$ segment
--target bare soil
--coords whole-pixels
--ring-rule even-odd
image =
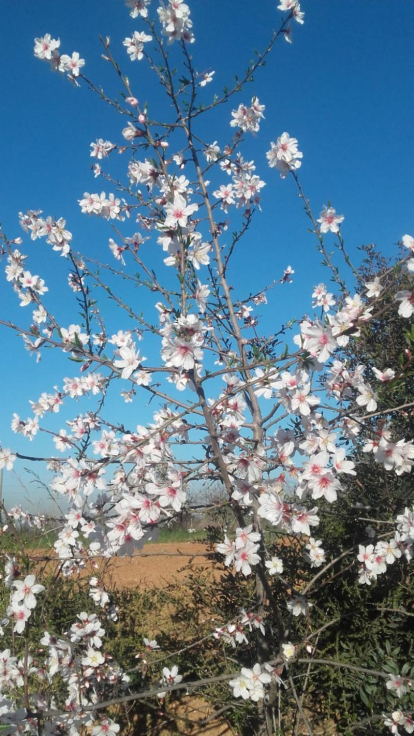
[[[193,568],[207,569],[212,567],[212,561],[207,558],[207,553],[211,551],[206,544],[195,542],[183,542],[179,543],[160,543],[148,544],[138,553],[131,558],[116,558],[111,561],[109,575],[117,587],[126,588],[142,587],[147,588],[165,588],[173,582],[182,580],[190,573],[186,566],[191,562]],[[236,736],[236,732],[231,729],[223,717],[214,718],[214,711],[211,705],[199,697],[189,696],[181,699],[173,709],[173,717],[169,719],[160,717],[153,736],[168,736],[179,733],[183,736],[229,736]]]
[[[150,588],[155,587],[160,588],[167,587],[171,582],[185,578],[188,574],[188,570],[184,569],[191,561],[193,567],[202,569],[211,568],[212,562],[206,556],[210,550],[205,544],[196,542],[183,542],[179,543],[157,543],[145,545],[143,549],[132,557],[115,558],[111,560],[110,569],[112,578],[117,587],[131,588],[140,587]]]

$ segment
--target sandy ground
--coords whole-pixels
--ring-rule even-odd
[[[191,561],[192,568],[207,569],[212,567],[212,561],[207,558],[212,549],[203,543],[191,541],[178,543],[148,543],[132,557],[114,558],[107,562],[100,562],[99,567],[104,574],[105,587],[110,588],[111,584],[119,588],[162,588],[185,579],[189,572],[186,568]],[[238,731],[230,728],[222,713],[215,718],[211,705],[196,694],[181,698],[171,709],[169,716],[160,712],[152,727],[148,731],[148,724],[135,724],[131,733],[135,736],[178,736],[238,736]],[[314,729],[315,736],[335,736],[337,732],[333,724],[327,723]],[[36,557],[50,554],[54,550],[36,550]],[[304,735],[307,731],[300,727],[298,733]],[[92,571],[89,569],[82,573],[90,576]],[[171,611],[166,612],[167,618],[171,616]],[[221,573],[216,571],[217,577]]]
[[[116,558],[111,561],[110,566],[111,575],[115,584],[119,587],[133,588],[138,586],[164,588],[174,580],[184,578],[189,572],[182,569],[191,562],[193,567],[203,569],[211,567],[211,563],[206,556],[208,549],[206,545],[196,542],[183,542],[181,543],[160,543],[148,544],[139,552],[132,557]]]
[[[196,542],[183,542],[181,543],[157,543],[145,545],[144,549],[131,558],[117,558],[111,561],[110,570],[110,575],[114,583],[119,587],[131,588],[140,587],[153,587],[162,588],[169,585],[176,580],[184,579],[188,572],[185,568],[191,561],[193,568],[205,569],[211,566],[212,562],[205,557],[209,550],[206,545]],[[176,730],[170,730],[168,722],[154,731],[154,736],[168,736],[179,733],[183,735],[200,736],[235,736],[235,732],[228,726],[223,717],[215,718],[211,705],[199,697],[191,696],[182,699],[175,709],[177,719],[174,724]],[[208,721],[202,725],[197,725],[201,721]],[[188,724],[194,720],[193,728]],[[160,717],[161,725],[164,718]]]

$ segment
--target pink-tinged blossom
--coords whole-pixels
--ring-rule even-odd
[[[249,525],[246,527],[237,529],[236,532],[235,546],[237,550],[242,549],[246,544],[251,543],[255,543],[260,541],[261,537],[260,533],[253,531],[253,525]]]
[[[334,298],[332,293],[327,292],[326,286],[320,282],[314,289],[312,296],[315,300],[312,305],[315,309],[315,307],[322,307],[324,312],[328,312],[330,308],[336,304],[336,300]]]
[[[399,698],[403,697],[407,691],[407,680],[399,675],[388,675],[389,678],[386,684],[387,689],[395,693]]]
[[[89,580],[90,590],[89,595],[95,603],[103,608],[109,603],[109,595],[104,589],[99,579],[94,577]]]
[[[221,208],[226,212],[228,211],[228,206],[236,204],[235,203],[233,188],[233,184],[221,185],[219,189],[213,192],[213,196],[220,200],[221,204]]]
[[[90,194],[85,192],[82,200],[79,200],[79,203],[82,209],[82,212],[90,214],[99,214],[102,208],[101,199],[98,194]]]
[[[372,367],[372,370],[377,379],[382,382],[385,383],[394,379],[396,374],[394,370],[390,368],[388,368],[382,371],[376,368],[377,367]]]
[[[100,160],[107,157],[112,150],[116,147],[114,144],[109,141],[106,141],[101,138],[96,140],[96,142],[90,144],[91,150],[90,156],[96,158]]]
[[[50,34],[45,34],[45,37],[35,38],[34,54],[37,58],[42,59],[51,60],[53,53],[60,45],[60,39],[52,39]]]
[[[252,203],[260,207],[260,198],[259,194],[261,189],[265,186],[265,182],[261,180],[258,176],[250,176],[244,173],[242,175],[233,177],[234,191],[234,195],[237,199],[236,206],[249,209],[251,204]],[[287,281],[290,273],[295,273],[289,266],[286,279]]]
[[[372,569],[374,561],[374,547],[372,544],[367,546],[359,545],[359,552],[357,556],[358,561],[359,561],[368,569]]]
[[[188,5],[182,0],[167,0],[166,4],[159,7],[157,10],[162,27],[162,33],[167,36],[169,45],[178,39],[191,44],[195,40],[192,31],[192,22],[190,18],[190,10]]]
[[[290,171],[295,171],[301,167],[301,160],[304,154],[298,150],[298,140],[290,137],[288,133],[284,132],[277,140],[276,143],[271,142],[271,148],[266,154],[270,168],[277,168],[281,173],[281,177],[285,178]]]
[[[14,581],[13,586],[16,590],[12,597],[18,602],[20,602],[29,609],[35,608],[36,604],[36,598],[35,596],[45,590],[44,585],[36,584],[34,575],[27,575],[24,580],[18,580]]]
[[[328,453],[324,450],[310,456],[304,467],[303,478],[306,480],[311,480],[318,477],[322,474],[327,470],[327,466],[329,462],[329,457]]]
[[[295,343],[309,352],[312,356],[316,358],[321,362],[326,362],[336,347],[336,341],[333,335],[331,328],[318,321],[312,323],[306,320],[301,323],[301,335],[295,335],[293,339]]]
[[[133,235],[129,237],[125,237],[124,240],[125,244],[133,248],[134,251],[137,252],[139,247],[142,245],[146,238],[144,238],[139,232],[133,234]]]
[[[208,145],[204,152],[207,162],[209,162],[216,161],[220,156],[220,149],[218,145],[217,146],[217,141],[213,141],[215,142],[209,145]]]
[[[263,112],[266,106],[260,104],[257,97],[253,97],[251,101],[251,106],[249,107],[243,104],[240,104],[237,110],[232,111],[233,120],[229,123],[231,127],[239,127],[244,132],[250,131],[251,132],[259,132],[260,121],[264,118]]]
[[[110,193],[107,198],[105,191],[100,194],[90,194],[86,192],[83,197],[79,202],[82,213],[95,214],[103,217],[106,219],[122,219],[121,212],[121,200],[115,197],[113,193]]]
[[[19,634],[23,633],[25,628],[26,622],[29,618],[31,614],[31,610],[23,603],[19,603],[16,601],[12,601],[11,607],[10,605],[7,610],[7,615],[11,617],[15,622],[13,630],[14,632]]]
[[[247,542],[243,548],[236,551],[234,564],[237,572],[241,571],[244,576],[250,575],[252,571],[251,567],[259,564],[261,558],[257,553],[260,545]]]
[[[228,458],[230,462],[227,469],[241,479],[246,479],[250,484],[261,480],[262,474],[262,470],[263,462],[260,458],[255,456],[239,455],[238,456],[230,454]]]
[[[383,715],[384,721],[384,726],[387,726],[390,730],[392,734],[400,735],[401,733],[399,729],[400,727],[404,728],[407,733],[413,733],[414,729],[414,722],[413,717],[403,713],[400,709],[392,712],[389,716]]]
[[[312,477],[308,482],[312,492],[312,497],[314,500],[323,496],[330,504],[337,500],[337,492],[340,488],[340,484],[331,471],[327,470],[313,479]]]
[[[132,141],[137,137],[141,137],[142,133],[139,129],[135,127],[132,123],[128,122],[126,127],[122,130],[122,134],[126,141]]]
[[[304,22],[303,17],[304,19],[304,14],[301,10],[298,0],[280,0],[280,4],[276,7],[280,10],[286,12],[291,12],[293,17],[298,23],[303,24]]]
[[[197,281],[197,286],[196,290],[194,294],[194,298],[197,306],[200,312],[205,313],[207,306],[208,297],[210,293],[210,289],[207,285],[203,285],[200,281]]]
[[[176,512],[179,512],[186,498],[186,494],[179,483],[172,483],[172,484],[159,487],[154,484],[147,484],[147,491],[158,496],[160,505],[163,508],[171,506]]]
[[[271,399],[274,392],[277,388],[276,380],[279,374],[274,370],[269,370],[265,371],[259,367],[255,369],[256,378],[259,379],[255,384],[255,393],[258,397],[262,396],[266,399]]]
[[[152,0],[126,0],[126,6],[130,8],[130,15],[132,18],[136,18],[140,16],[144,18],[148,18],[148,7],[151,1]]]
[[[293,395],[291,401],[291,405],[292,411],[297,411],[304,416],[308,416],[311,412],[312,408],[320,403],[319,399],[315,396],[310,394],[310,385],[306,383],[306,385],[296,391]]]
[[[171,669],[164,667],[162,671],[162,678],[160,681],[161,685],[170,686],[181,683],[183,676],[178,674],[178,668],[175,664]],[[158,698],[164,698],[167,692],[160,692],[156,694]]]
[[[295,533],[300,533],[310,537],[311,532],[310,529],[319,525],[319,518],[316,513],[318,509],[315,507],[312,509],[295,509],[291,521],[292,531]]]
[[[127,250],[126,246],[119,246],[111,237],[109,240],[109,248],[111,251],[115,259],[120,261],[123,265],[125,265],[125,261],[123,255],[124,251]]]
[[[337,215],[336,210],[332,207],[328,207],[324,206],[319,219],[317,220],[320,224],[320,232],[325,233],[330,232],[335,233],[339,233],[340,226],[344,219],[345,219],[343,215]]]
[[[116,736],[120,730],[120,726],[111,720],[105,718],[97,724],[93,726],[92,731],[92,736]]]
[[[85,60],[81,58],[78,52],[73,52],[71,57],[65,54],[61,56],[59,62],[59,70],[68,72],[71,76],[75,77],[79,76],[81,68],[85,65]]]
[[[188,204],[183,196],[178,193],[175,193],[174,200],[172,203],[168,203],[165,207],[166,214],[166,218],[164,222],[164,227],[175,229],[179,226],[184,228],[187,224],[188,218],[196,211],[198,210],[198,204]]]
[[[260,664],[256,663],[252,669],[242,668],[242,675],[248,677],[251,683],[250,688],[250,698],[253,702],[257,702],[265,697],[264,685],[270,683],[272,679],[270,675],[266,672],[263,672]]]
[[[202,362],[203,352],[197,345],[192,342],[188,342],[182,339],[177,338],[176,340],[166,342],[162,350],[162,356],[167,366],[179,368],[186,370],[190,370],[195,367],[196,362]]]
[[[132,36],[124,39],[123,44],[127,49],[127,53],[129,54],[131,61],[140,60],[144,57],[144,43],[152,41],[152,36],[143,32],[139,32],[135,31]]]

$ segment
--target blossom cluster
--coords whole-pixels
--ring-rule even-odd
[[[236,531],[236,538],[232,543],[226,536],[224,542],[216,545],[217,552],[221,554],[225,555],[225,565],[228,566],[233,563],[237,572],[241,571],[244,576],[250,575],[252,571],[252,566],[257,565],[260,561],[260,557],[257,553],[260,545],[258,543],[261,537],[260,533],[253,531],[252,524],[244,528],[238,528]]]
[[[239,128],[244,132],[253,132],[255,133],[259,131],[260,122],[264,117],[263,111],[264,111],[266,105],[260,104],[259,99],[253,96],[250,107],[240,104],[238,108],[232,112],[233,119],[230,123],[231,127],[235,127]]]
[[[286,131],[277,139],[276,143],[271,142],[271,148],[266,154],[270,168],[277,168],[281,173],[281,178],[286,178],[289,172],[295,171],[301,167],[303,154],[298,148],[298,140],[291,137]]]
[[[34,56],[39,59],[48,61],[52,69],[63,73],[67,73],[69,77],[74,78],[78,77],[82,69],[85,64],[85,60],[81,58],[78,52],[73,52],[71,56],[64,54],[60,54],[59,48],[60,46],[60,39],[53,39],[49,33],[43,36],[35,39]]]
[[[221,169],[232,177],[232,184],[225,184],[213,192],[213,196],[220,202],[220,207],[224,212],[228,212],[229,206],[234,205],[238,208],[243,207],[246,215],[250,210],[253,205],[260,206],[260,191],[265,186],[265,182],[257,175],[253,173],[256,169],[254,163],[245,161],[241,155],[238,155],[235,161],[225,158],[220,164]]]
[[[395,522],[396,524],[396,530],[393,538],[386,540],[380,539],[375,545],[371,544],[366,546],[360,545],[357,559],[361,564],[359,571],[359,583],[369,585],[377,579],[378,575],[385,573],[387,569],[387,565],[392,565],[397,560],[403,557],[409,562],[413,559],[414,554],[413,550],[414,542],[414,509],[410,509],[406,507],[403,514],[397,515]]]
[[[233,693],[234,697],[240,697],[245,700],[251,700],[255,702],[265,699],[265,690],[264,686],[268,684],[272,681],[272,677],[266,669],[273,669],[269,666],[265,666],[264,670],[259,663],[256,663],[252,669],[242,668],[239,676],[229,682],[230,685],[233,689]]]
[[[182,0],[167,0],[166,4],[161,5],[157,10],[160,21],[162,25],[162,32],[167,38],[170,44],[177,40],[181,40],[187,43],[193,43],[195,39],[192,30],[192,21],[190,18],[190,7]]]
[[[237,620],[226,625],[216,629],[213,635],[216,640],[221,640],[231,645],[234,649],[239,644],[248,643],[246,631],[250,632],[259,630],[263,634],[265,634],[265,625],[261,616],[253,611],[246,611],[242,609]]]

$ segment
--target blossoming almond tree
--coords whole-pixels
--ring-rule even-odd
[[[300,183],[299,171],[306,161],[295,137],[284,131],[264,143],[262,160],[255,163],[242,157],[245,136],[259,133],[266,105],[244,90],[279,41],[290,40],[294,23],[304,24],[304,15],[297,0],[282,0],[278,8],[283,14],[278,30],[233,88],[206,99],[214,71],[198,72],[192,53],[195,40],[190,6],[181,0],[166,0],[151,17],[150,0],[127,0],[130,16],[141,26],[122,42],[125,48],[113,49],[109,38],[103,40],[104,56],[124,88],[123,103],[112,99],[86,75],[87,65],[78,52],[61,54],[61,41],[47,34],[35,40],[34,55],[75,84],[87,86],[126,119],[115,143],[98,138],[91,145],[94,175],[106,181],[94,192],[77,193],[83,214],[108,220],[108,258],[97,264],[87,253],[79,253],[65,221],[34,210],[19,214],[25,237],[51,247],[50,258],[65,258],[69,285],[82,311],[82,323],[59,323],[53,313],[53,285],[47,285],[22,247],[22,236],[1,234],[7,281],[24,309],[20,325],[1,319],[1,323],[21,336],[24,346],[40,360],[46,347],[61,351],[70,362],[57,387],[32,400],[29,418],[12,417],[12,430],[32,441],[42,429],[52,435],[50,456],[22,455],[4,446],[0,450],[0,467],[10,471],[17,458],[42,462],[53,475],[49,491],[66,502],[65,512],[54,520],[58,535],[53,549],[58,575],[75,577],[93,560],[133,554],[158,530],[188,506],[187,490],[195,483],[213,479],[223,486],[235,523],[215,549],[237,577],[254,579],[254,600],[209,634],[220,652],[222,640],[236,647],[231,661],[223,658],[223,674],[189,681],[179,672],[173,655],[160,653],[162,677],[147,667],[137,688],[123,667],[105,653],[105,621],[117,617],[103,582],[95,575],[90,578],[91,609],[80,611],[67,631],[49,631],[34,643],[29,633],[32,619],[43,621],[41,603],[46,583],[18,532],[22,523],[44,529],[49,519],[17,507],[2,509],[9,531],[17,540],[19,552],[3,556],[9,600],[2,623],[4,636],[13,631],[12,646],[2,651],[0,719],[4,733],[115,734],[120,730],[111,705],[167,697],[169,693],[195,690],[220,680],[235,698],[253,702],[257,710],[255,733],[278,734],[280,691],[289,686],[304,729],[313,732],[292,675],[296,663],[319,663],[312,597],[315,585],[337,562],[328,557],[317,531],[322,513],[330,513],[345,490],[346,477],[358,475],[351,448],[361,444],[389,474],[410,475],[414,462],[414,441],[394,431],[392,417],[399,406],[378,412],[388,422],[375,434],[368,420],[377,415],[379,396],[396,375],[395,365],[361,365],[352,372],[342,356],[370,320],[384,319],[389,308],[408,320],[414,312],[413,262],[414,238],[402,234],[402,244],[410,252],[400,261],[411,286],[398,292],[391,307],[382,306],[386,292],[378,275],[358,293],[349,290],[331,253],[332,241],[354,275],[340,229],[344,220],[328,202],[315,217]],[[280,263],[280,280],[234,301],[230,281],[239,241],[258,215],[267,157],[267,186],[287,186],[275,174],[293,183],[309,218],[318,249],[334,283],[331,293],[323,283],[309,289],[310,315],[291,328],[290,346],[281,341],[287,328],[275,325],[272,335],[262,334],[257,308],[265,308],[268,288],[281,288],[292,279],[293,268]],[[364,537],[350,550],[361,585],[371,585],[392,566],[410,562],[414,537],[414,509],[406,506],[390,523],[389,532],[370,542]],[[159,120],[135,97],[134,78],[136,62],[160,80],[168,105],[165,120]],[[269,552],[269,534],[288,539],[315,574],[308,586],[296,589],[297,580],[284,578],[284,544],[275,556]],[[117,393],[124,402],[154,401],[153,422],[126,429],[118,412],[116,419],[106,414],[106,397]],[[229,117],[228,141],[204,141],[198,131],[198,120],[218,107]],[[152,313],[142,314],[124,299],[115,277],[149,290],[154,298]],[[125,316],[114,335],[109,332],[97,298],[91,298],[92,288],[109,296]],[[353,666],[378,678],[397,699],[409,697],[413,685],[405,671],[396,677]],[[413,731],[410,710],[396,710],[382,714],[383,724],[394,733]],[[48,429],[48,416],[73,403],[75,415],[58,432]],[[307,636],[291,642],[290,620],[303,616],[307,618]],[[238,647],[254,640],[256,655],[247,668],[238,658]],[[124,181],[113,178],[110,159],[117,150],[125,162]],[[151,259],[155,247],[164,250],[164,272],[155,274]],[[174,70],[168,57],[171,44],[180,48],[182,70]],[[161,362],[148,366],[145,344],[156,345]],[[217,189],[208,181],[214,168],[223,181]],[[94,409],[82,410],[86,396],[95,402]],[[284,586],[284,602],[275,592],[276,583]],[[156,640],[145,639],[147,649],[159,649]],[[58,679],[62,686],[56,692],[48,686]],[[346,662],[331,661],[332,667],[348,667]],[[238,92],[244,95],[242,104],[234,103]],[[228,217],[234,233],[229,238]]]

